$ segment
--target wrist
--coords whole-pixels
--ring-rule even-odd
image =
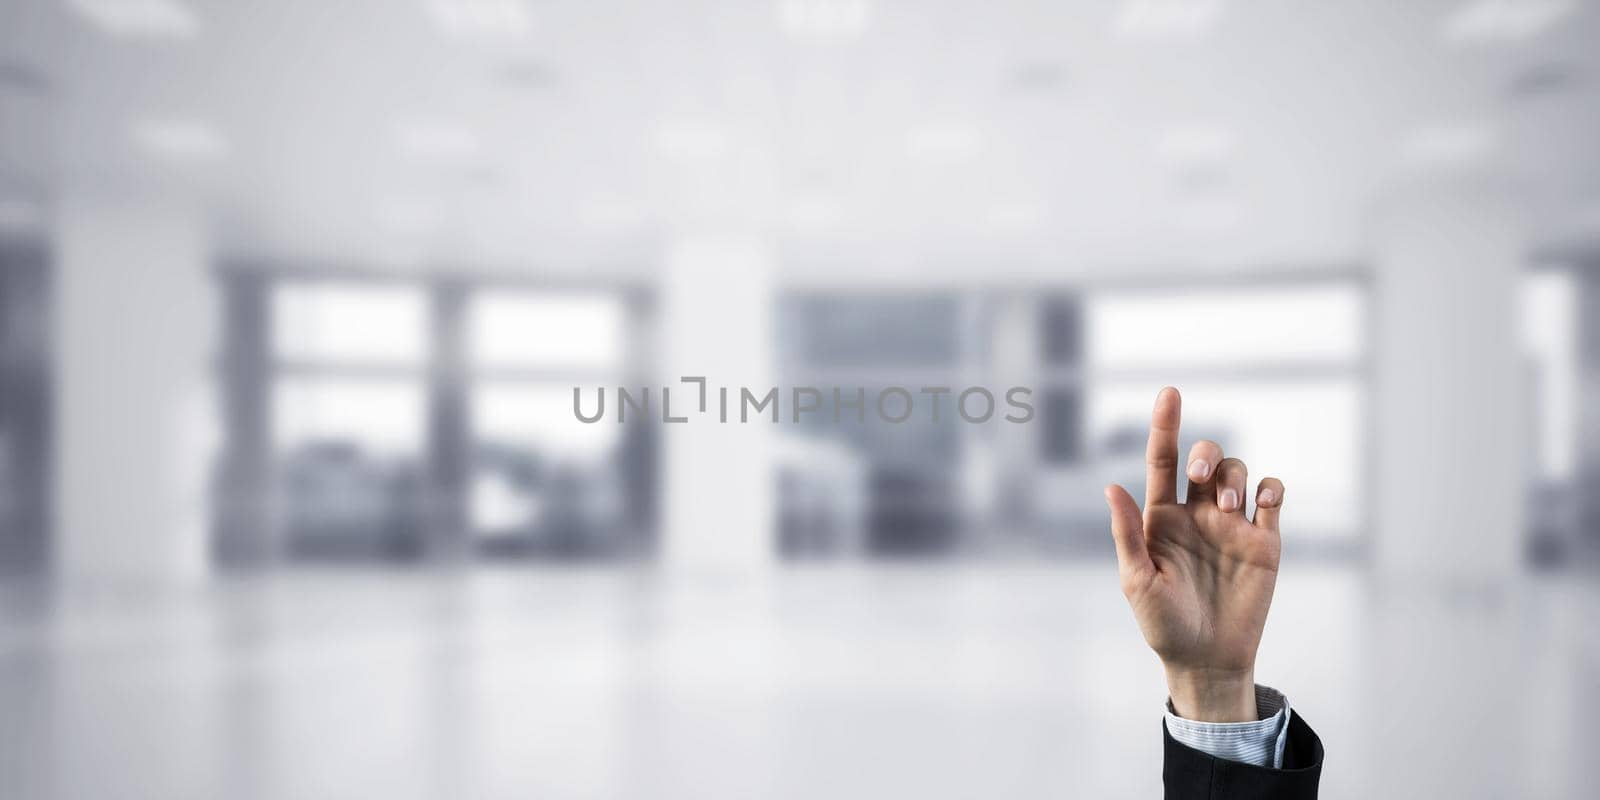
[[[1219,723],[1256,721],[1258,717],[1256,702],[1253,669],[1237,670],[1193,669],[1169,667],[1166,671],[1169,694],[1174,712],[1180,717],[1194,721]]]

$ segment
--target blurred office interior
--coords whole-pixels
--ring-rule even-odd
[[[483,797],[1150,796],[1159,784],[1161,678],[1117,592],[1100,488],[1119,481],[1140,495],[1148,406],[1163,384],[1185,392],[1184,446],[1206,437],[1287,484],[1284,567],[1259,677],[1283,688],[1329,741],[1325,796],[1580,797],[1588,793],[1586,719],[1600,705],[1600,55],[1600,6],[1581,0],[930,2],[899,0],[278,0],[0,0],[0,709],[0,797]],[[739,422],[575,419],[572,391],[667,386],[692,398],[686,375],[719,387],[1031,388],[1031,421],[834,422],[830,403],[802,422]]]

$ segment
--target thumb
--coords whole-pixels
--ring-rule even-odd
[[[1127,490],[1116,484],[1110,484],[1105,491],[1105,497],[1110,510],[1112,534],[1121,571],[1126,575],[1140,572],[1150,564],[1150,558],[1147,551],[1140,509]]]

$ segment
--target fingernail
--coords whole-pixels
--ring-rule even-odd
[[[1237,491],[1230,488],[1222,491],[1219,498],[1219,506],[1225,511],[1232,511],[1237,509],[1239,505],[1239,497]]]
[[[1275,501],[1276,496],[1273,490],[1269,488],[1265,488],[1260,491],[1258,498],[1258,505],[1269,505]]]
[[[1211,469],[1209,463],[1203,460],[1198,459],[1191,462],[1188,473],[1191,478],[1198,482],[1204,482],[1208,477]]]

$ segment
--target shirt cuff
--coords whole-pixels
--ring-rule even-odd
[[[1291,712],[1287,697],[1275,689],[1257,684],[1255,688],[1258,720],[1250,722],[1216,723],[1187,720],[1175,714],[1170,698],[1166,704],[1165,720],[1170,735],[1179,743],[1217,758],[1265,767],[1281,768]]]

